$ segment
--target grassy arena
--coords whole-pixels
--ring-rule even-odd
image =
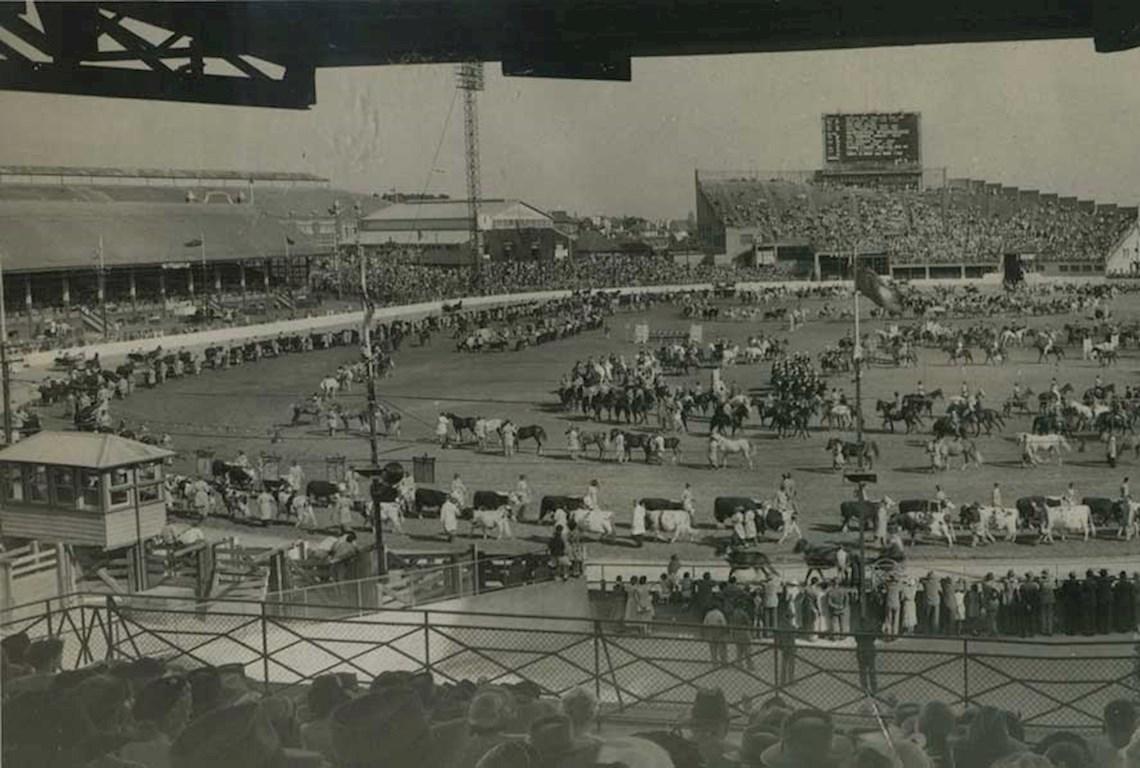
[[[436,456],[436,487],[447,488],[453,473],[460,473],[469,489],[510,490],[521,472],[526,474],[536,498],[547,493],[581,493],[591,478],[600,480],[602,506],[615,512],[619,542],[589,547],[591,557],[664,561],[673,550],[689,561],[712,558],[712,537],[727,535],[713,525],[712,502],[717,495],[773,495],[782,472],[791,470],[798,486],[802,529],[810,540],[840,540],[838,502],[851,497],[852,488],[831,470],[826,431],[814,428],[810,439],[780,439],[752,424],[744,430],[757,449],[757,468],[709,469],[706,458],[707,421],[699,419],[682,439],[683,455],[679,465],[646,466],[638,453],[631,464],[567,458],[563,433],[572,421],[589,430],[602,426],[562,410],[553,391],[575,360],[612,353],[635,355],[631,329],[635,322],[648,322],[652,329],[688,329],[678,307],[663,304],[646,313],[621,313],[610,319],[611,338],[596,332],[520,352],[460,354],[443,335],[426,348],[406,344],[397,356],[395,374],[379,383],[380,397],[404,413],[402,439],[381,440],[382,459],[407,461],[424,453]],[[1119,365],[1107,371],[1080,359],[1080,349],[1070,347],[1062,365],[1037,364],[1034,348],[1015,349],[1005,367],[951,366],[939,349],[920,349],[917,369],[872,368],[864,377],[864,405],[869,438],[880,446],[876,495],[887,494],[895,499],[932,497],[939,482],[955,503],[988,499],[993,482],[1000,481],[1007,505],[1027,494],[1060,494],[1071,480],[1082,495],[1116,495],[1121,478],[1140,464],[1129,451],[1115,471],[1107,466],[1102,445],[1090,441],[1087,452],[1067,454],[1064,465],[1022,469],[1013,434],[1029,429],[1029,417],[1013,417],[1002,434],[977,439],[985,467],[932,475],[923,446],[930,432],[908,436],[883,432],[874,401],[914,391],[920,379],[927,389],[957,394],[963,382],[984,388],[989,406],[1001,405],[1016,376],[1036,393],[1048,388],[1051,376],[1083,393],[1099,372],[1120,389],[1136,380],[1140,354],[1123,349]],[[344,348],[286,357],[167,383],[158,390],[142,390],[112,407],[113,418],[171,433],[185,457],[177,469],[191,473],[194,449],[206,448],[230,459],[242,448],[253,458],[265,450],[282,455],[283,464],[300,457],[309,478],[324,478],[326,456],[343,454],[350,464],[368,464],[368,442],[354,423],[354,435],[329,438],[318,424],[281,427],[282,442],[270,446],[270,429],[288,423],[291,403],[313,391],[322,376],[357,357],[356,349]],[[518,425],[541,424],[551,437],[545,456],[537,457],[529,441],[512,460],[471,446],[441,451],[432,437],[436,414],[442,410],[489,417],[509,417]],[[675,545],[648,544],[640,550],[625,542],[633,499],[647,495],[677,498],[685,482],[691,482],[697,499],[700,542]],[[1102,531],[1096,542],[1059,541],[1054,546],[1034,546],[1033,537],[1023,535],[1018,543],[948,549],[943,541],[922,543],[912,552],[915,558],[988,558],[999,568],[1013,558],[1087,558],[1128,556],[1140,552],[1140,543],[1116,541],[1114,532]],[[792,349],[817,353],[849,330],[850,322],[813,320],[790,336]],[[789,336],[781,322],[703,322],[705,342],[721,337],[740,342],[758,332]],[[441,549],[438,520],[410,520],[403,535],[389,534],[387,543],[395,548]],[[723,372],[726,380],[750,389],[768,385],[769,364],[735,366]],[[549,536],[549,528],[526,523],[515,526],[515,541],[493,545],[496,552],[532,548]],[[1083,318],[1067,315],[1042,318],[996,317],[950,320],[949,324],[1028,322],[1031,327],[1059,327]],[[1126,322],[1140,316],[1140,296],[1120,296],[1112,308],[1117,319]],[[291,527],[242,528],[243,539],[295,538]],[[363,385],[341,397],[351,412],[363,408]],[[793,557],[790,542],[778,547],[773,538],[766,546],[775,560]],[[832,379],[853,398],[854,385],[850,373]],[[475,540],[462,537],[451,546],[465,549]],[[863,327],[869,332],[886,324],[869,319]],[[804,303],[813,317],[821,302]],[[703,369],[699,380],[707,382],[712,372]]]

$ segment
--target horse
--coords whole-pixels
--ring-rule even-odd
[[[963,462],[961,469],[965,470],[972,464],[980,469],[984,460],[974,441],[961,438],[950,440],[940,438],[927,445],[927,452],[938,451],[941,455],[948,469],[950,458],[961,458]]]
[[[720,460],[718,468],[723,468],[727,466],[728,455],[741,454],[747,463],[749,470],[754,468],[752,458],[754,451],[751,441],[747,439],[731,439],[715,433],[712,438],[715,444]]]
[[[321,416],[322,412],[322,407],[320,402],[316,397],[303,402],[297,403],[293,403],[291,407],[292,411],[292,417],[290,425],[293,426],[299,423],[302,416],[311,416],[317,418]]]
[[[596,446],[598,450],[598,459],[602,460],[609,443],[609,438],[605,432],[599,431],[588,431],[579,433],[579,443],[583,451],[589,446]],[[522,430],[520,428],[520,440]]]
[[[489,419],[480,417],[475,420],[474,431],[480,449],[484,449],[487,445],[490,434],[498,434],[501,442],[502,438],[502,427],[506,420],[499,418],[493,418]]]
[[[836,569],[841,576],[847,576],[848,566],[854,571],[862,568],[862,563],[857,553],[849,552],[846,546],[834,544],[814,544],[805,539],[799,539],[792,550],[798,554],[802,554],[805,563],[808,567],[808,578],[814,571],[822,578],[824,569]],[[850,581],[854,583],[858,581],[853,571]]]
[[[821,418],[821,425],[826,423],[828,429],[849,429],[853,422],[853,415],[850,407],[843,404],[837,404],[825,410]]]
[[[342,388],[340,380],[334,376],[328,376],[321,380],[319,385],[319,389],[322,395],[327,398],[335,398]]]
[[[1035,342],[1035,346],[1038,352],[1038,364],[1044,362],[1047,358],[1052,357],[1057,365],[1065,356],[1063,347],[1058,342],[1051,342],[1039,337]]]
[[[894,426],[895,421],[903,421],[906,425],[906,433],[911,433],[914,427],[921,423],[921,418],[915,409],[902,406],[900,410],[895,410],[893,403],[889,401],[878,400],[876,404],[876,411],[882,414],[883,426],[893,433],[895,431]]]
[[[517,441],[521,444],[522,440],[532,439],[537,443],[536,454],[542,456],[543,446],[547,439],[547,435],[543,427],[539,425],[529,425],[518,428],[516,435]],[[579,441],[583,448],[585,447],[585,440],[586,434],[580,434]],[[502,432],[500,427],[500,440],[502,437]]]
[[[462,435],[463,431],[471,432],[472,437],[478,440],[477,426],[478,418],[474,417],[462,417],[450,412],[445,412],[443,415],[451,421],[453,429],[456,433],[457,439],[462,440]]]
[[[942,389],[938,388],[925,395],[914,393],[903,396],[903,409],[912,409],[919,413],[925,412],[927,416],[932,416],[933,402],[943,398],[943,394]]]
[[[942,348],[943,352],[947,353],[948,357],[948,364],[952,365],[956,364],[960,365],[973,364],[974,360],[971,350],[967,347],[963,347],[960,349],[956,346],[947,346]]]
[[[829,453],[833,452],[837,445],[841,445],[845,462],[861,457],[868,469],[873,469],[874,461],[880,456],[877,444],[873,441],[866,440],[862,443],[843,441],[839,438],[831,438],[827,443],[825,449]]]

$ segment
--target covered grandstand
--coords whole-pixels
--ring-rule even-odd
[[[1004,254],[1014,253],[1034,259],[1040,272],[1057,275],[1104,274],[1106,258],[1137,219],[1137,208],[1106,204],[969,179],[951,179],[947,183],[918,190],[852,187],[823,183],[806,173],[795,179],[780,174],[697,172],[695,178],[698,231],[705,250],[734,258],[784,261],[790,269],[823,278],[843,276],[847,257],[852,251],[878,257],[878,270],[898,278],[968,278],[998,271]]]
[[[306,284],[311,259],[330,253],[337,242],[354,236],[356,220],[388,204],[377,197],[330,188],[328,180],[308,173],[0,166],[0,254],[5,275],[5,297],[8,307],[56,307],[97,303],[98,269],[105,270],[107,302],[127,302],[189,298],[206,293],[267,291]]]

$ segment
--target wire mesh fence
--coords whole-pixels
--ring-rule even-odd
[[[874,644],[873,652],[861,651],[853,636],[818,638],[805,634],[775,640],[749,628],[729,628],[715,636],[699,625],[627,625],[605,620],[419,610],[380,610],[365,616],[329,618],[281,615],[271,604],[223,601],[205,606],[190,600],[141,601],[103,596],[71,596],[26,606],[17,615],[5,614],[0,633],[64,639],[64,668],[76,668],[107,659],[161,657],[185,667],[240,665],[249,681],[275,687],[303,684],[324,673],[347,672],[367,680],[387,670],[430,670],[438,682],[533,683],[544,695],[558,695],[580,685],[596,693],[605,717],[642,722],[677,722],[685,716],[699,688],[721,687],[734,714],[744,720],[754,704],[777,694],[797,707],[815,707],[847,719],[868,718],[868,694],[914,702],[940,700],[953,706],[990,705],[1019,713],[1027,730],[1098,729],[1108,701],[1140,695],[1140,655],[1130,641],[1047,641],[933,637],[908,637]]]

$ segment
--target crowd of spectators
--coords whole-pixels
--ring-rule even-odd
[[[886,639],[905,635],[975,637],[1099,636],[1134,633],[1140,623],[1140,572],[1111,575],[1104,568],[1097,573],[1090,569],[1081,578],[1074,572],[1059,581],[1048,571],[1018,575],[1012,569],[1002,578],[991,573],[980,579],[929,573],[922,577],[897,573],[867,573],[866,628]],[[641,575],[627,583],[620,577],[602,589],[615,604],[610,614],[634,628],[638,622],[673,620],[691,624],[702,624],[713,609],[723,613],[730,633],[743,633],[741,637],[764,636],[783,628],[808,641],[823,638],[841,639],[858,624],[855,617],[861,610],[856,578],[812,578],[800,581],[774,576],[753,584],[741,584],[733,577],[719,583],[707,572],[695,579],[674,556],[665,572],[650,584]],[[632,596],[636,594],[639,607],[650,602],[650,610],[630,611]]]
[[[56,638],[31,639],[19,632],[2,640],[3,763],[16,768],[400,768],[585,768],[593,766],[652,768],[1140,768],[1137,704],[1124,698],[1106,703],[1099,734],[1062,729],[1030,732],[1018,714],[991,706],[952,705],[939,700],[911,701],[868,690],[866,674],[859,675],[864,697],[853,713],[840,716],[794,704],[781,695],[730,704],[722,688],[697,688],[688,712],[671,730],[642,729],[628,736],[612,736],[599,731],[599,702],[589,689],[575,686],[556,699],[531,682],[495,683],[484,679],[437,682],[430,671],[385,671],[363,686],[354,672],[330,672],[274,692],[250,683],[241,663],[192,667],[155,657],[100,662],[61,672],[64,642]]]
[[[918,191],[883,189],[860,189],[778,181],[727,180],[703,185],[709,202],[727,226],[756,226],[762,242],[798,242],[811,245],[818,251],[848,252],[852,247],[883,249],[895,264],[996,263],[1009,248],[1037,254],[1040,260],[1091,261],[1101,259],[1135,219],[1135,211],[1091,209],[1061,203],[1056,197],[1039,197],[1033,200],[949,189]]]
[[[395,305],[472,296],[552,290],[580,290],[725,281],[781,279],[781,273],[771,267],[751,267],[704,264],[681,264],[669,257],[646,256],[592,255],[549,261],[492,261],[479,266],[443,266],[419,264],[393,253],[388,257],[370,260],[368,278],[371,295],[383,304]],[[359,284],[358,267],[343,261],[337,265],[331,259],[315,265],[314,286],[321,291],[334,290],[339,278],[347,284]]]

